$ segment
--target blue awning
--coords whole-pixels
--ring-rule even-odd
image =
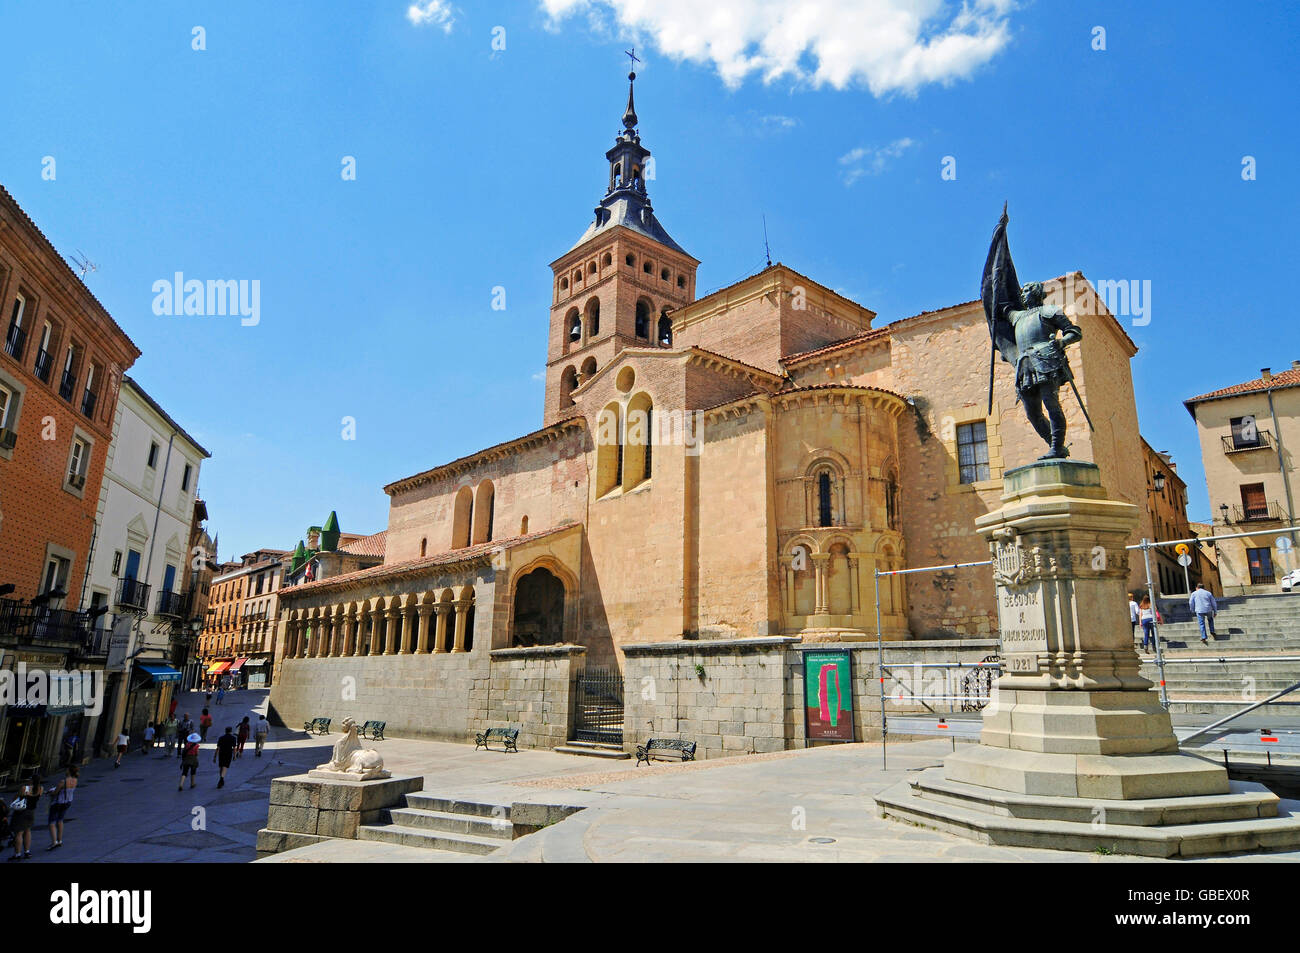
[[[137,663],[136,670],[147,674],[156,682],[181,681],[181,672],[169,666],[157,664],[143,664]]]

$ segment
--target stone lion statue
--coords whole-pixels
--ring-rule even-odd
[[[320,766],[318,770],[345,774],[355,776],[359,779],[387,776],[383,768],[383,758],[378,752],[372,749],[363,748],[358,737],[357,725],[354,719],[347,717],[342,721],[343,737],[335,744],[330,762]]]

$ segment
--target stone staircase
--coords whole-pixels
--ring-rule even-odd
[[[1183,596],[1159,600],[1165,623],[1159,627],[1166,663],[1165,674],[1173,713],[1225,714],[1300,681],[1300,662],[1286,659],[1300,659],[1300,597],[1289,594],[1272,594],[1220,599],[1216,623],[1217,637],[1202,646],[1197,623]],[[1264,710],[1300,717],[1300,690]],[[1155,682],[1159,677],[1153,652],[1143,655],[1142,675]],[[1279,662],[1266,661],[1278,656]],[[1256,661],[1237,661],[1248,657]]]
[[[491,854],[514,839],[514,831],[509,805],[464,801],[422,793],[410,793],[405,796],[405,807],[388,809],[382,812],[380,823],[360,826],[358,840],[379,841],[413,847],[480,855]]]
[[[572,740],[563,745],[552,748],[555,752],[565,754],[615,760],[625,760],[631,757],[630,753],[623,750],[622,746],[611,744]]]

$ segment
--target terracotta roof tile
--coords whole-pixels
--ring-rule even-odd
[[[1269,381],[1265,381],[1262,377],[1213,391],[1185,400],[1183,404],[1188,405],[1198,402],[1264,391],[1271,388],[1276,389],[1300,386],[1300,367],[1294,367],[1273,375]]]
[[[870,330],[815,349],[784,356],[780,359],[782,364],[792,364],[814,359],[841,349],[850,348],[862,343],[879,338],[888,336],[890,332],[890,325],[886,325],[879,328]]]
[[[361,556],[381,557],[385,554],[386,530],[371,535],[362,537],[344,545],[338,552]]]

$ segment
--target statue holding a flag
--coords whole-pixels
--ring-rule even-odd
[[[1006,230],[1008,217],[1005,207],[993,235],[981,282],[981,295],[992,341],[989,387],[989,412],[991,416],[994,372],[998,355],[1016,369],[1015,387],[1029,421],[1039,435],[1049,446],[1049,452],[1039,459],[1061,459],[1069,456],[1065,443],[1066,421],[1059,402],[1058,389],[1067,382],[1072,387],[1090,427],[1092,423],[1076,387],[1065,351],[1066,346],[1082,339],[1082,330],[1070,322],[1061,308],[1044,304],[1044,286],[1036,282],[1020,286],[1009,251]]]

